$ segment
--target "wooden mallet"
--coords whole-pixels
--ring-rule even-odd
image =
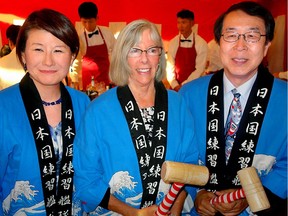
[[[204,166],[175,162],[169,161],[165,161],[162,166],[161,172],[161,176],[162,180],[166,183],[173,183],[168,193],[165,197],[162,202],[158,207],[156,214],[158,216],[162,216],[166,215],[173,203],[182,187],[186,184],[192,185],[203,186],[208,182],[209,178],[209,172],[208,168]]]
[[[242,188],[232,192],[216,197],[210,201],[211,204],[218,203],[218,202],[229,203],[242,198],[246,198],[252,212],[256,212],[270,208],[270,204],[265,192],[258,175],[255,168],[253,167],[249,167],[238,171],[237,173],[240,180],[240,181]]]

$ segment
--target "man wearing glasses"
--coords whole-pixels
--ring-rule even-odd
[[[246,199],[241,199],[228,203],[222,203],[210,204],[210,200],[222,194],[233,191],[241,187],[237,171],[252,166],[256,168],[265,191],[271,205],[270,209],[257,213],[257,215],[287,215],[287,83],[272,76],[267,69],[261,63],[266,54],[273,38],[275,24],[274,19],[269,11],[257,3],[253,2],[242,2],[232,6],[218,18],[214,26],[214,33],[215,39],[220,46],[220,56],[224,68],[215,74],[198,79],[182,87],[180,92],[185,98],[197,125],[196,130],[200,153],[200,164],[206,165],[210,172],[210,180],[204,188],[200,188],[194,193],[195,210],[201,215],[252,215]]]

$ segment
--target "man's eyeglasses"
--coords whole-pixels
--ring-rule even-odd
[[[239,40],[241,35],[242,36],[243,36],[245,41],[249,43],[254,43],[258,42],[261,38],[263,36],[267,36],[262,34],[258,32],[249,32],[242,34],[240,34],[236,32],[225,32],[225,33],[221,35],[223,37],[224,41],[229,42],[235,42]]]
[[[145,53],[146,51],[147,56],[152,56],[150,57],[156,56],[160,56],[162,52],[162,47],[152,47],[150,48],[146,49],[148,50],[144,50],[137,48],[131,48],[128,54],[128,57],[140,57],[144,51]]]

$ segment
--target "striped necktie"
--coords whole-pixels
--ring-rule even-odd
[[[226,164],[227,164],[231,153],[234,141],[234,140],[236,137],[236,133],[238,129],[242,114],[242,110],[241,106],[240,99],[239,99],[241,95],[242,94],[238,93],[236,89],[233,89],[232,92],[234,96],[234,97],[231,103],[225,127],[225,146]]]

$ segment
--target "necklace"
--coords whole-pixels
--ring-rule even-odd
[[[61,103],[62,101],[61,96],[58,100],[51,102],[47,102],[42,100],[42,104],[45,106],[51,106],[56,105]]]

